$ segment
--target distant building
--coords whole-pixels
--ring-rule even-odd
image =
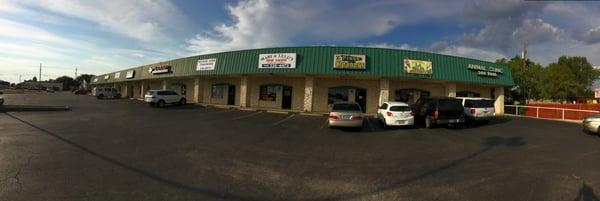
[[[10,83],[5,81],[0,80],[0,89],[6,89],[10,87]]]
[[[26,81],[18,84],[17,85],[18,88],[35,89],[43,89],[41,90],[48,89],[52,89],[56,91],[62,91],[63,87],[63,84],[61,83],[41,82]]]

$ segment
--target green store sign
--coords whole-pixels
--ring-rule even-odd
[[[483,76],[496,77],[499,75],[497,74],[503,74],[503,72],[502,68],[498,68],[494,67],[481,65],[477,64],[468,64],[467,68],[477,73],[477,75]]]

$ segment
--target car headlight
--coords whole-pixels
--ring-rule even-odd
[[[589,118],[585,118],[584,121],[585,122],[600,122],[600,118],[596,117],[587,117]]]

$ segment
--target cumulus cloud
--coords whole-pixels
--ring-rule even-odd
[[[166,36],[169,29],[178,29],[177,26],[181,20],[178,9],[169,1],[98,1],[76,0],[63,0],[41,1],[27,0],[20,2],[28,6],[46,10],[67,16],[83,19],[97,24],[107,31],[115,33],[127,37],[137,39],[143,41],[161,40]]]
[[[227,10],[233,19],[233,23],[216,25],[211,31],[198,34],[194,37],[187,40],[189,50],[195,53],[205,53],[241,49],[280,46],[293,44],[300,38],[313,38],[321,41],[338,42],[345,42],[362,38],[382,35],[388,33],[395,28],[401,25],[419,22],[424,19],[438,18],[453,15],[461,9],[447,9],[458,5],[450,2],[421,2],[413,3],[406,1],[347,1],[340,2],[311,0],[303,1],[291,1],[247,0],[228,6]],[[421,12],[425,10],[429,12]]]
[[[556,39],[559,31],[557,27],[547,22],[545,22],[539,18],[547,4],[543,2],[525,2],[518,0],[499,1],[489,0],[474,0],[466,3],[464,11],[465,16],[475,20],[480,20],[484,22],[484,26],[478,32],[465,33],[460,39],[465,45],[475,47],[496,48],[504,51],[521,43],[526,42],[530,44],[543,43]]]

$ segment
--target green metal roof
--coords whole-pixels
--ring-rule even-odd
[[[350,75],[384,77],[418,78],[425,79],[487,84],[509,86],[514,85],[510,69],[505,65],[467,58],[424,52],[395,49],[360,47],[316,47],[289,47],[254,49],[225,52],[187,57],[158,63],[141,66],[120,71],[120,78],[114,79],[115,72],[96,76],[92,79],[92,84],[99,84],[170,77],[199,76],[208,75],[257,74],[296,74],[325,75]],[[258,68],[259,54],[267,54],[269,53],[296,53],[296,67],[289,69],[280,68],[276,69],[270,69]],[[357,54],[366,55],[366,69],[360,70],[333,69],[334,54]],[[423,60],[432,62],[432,75],[409,74],[404,71],[403,59]],[[477,72],[468,69],[469,64],[502,69],[503,73],[494,77],[477,75]],[[202,71],[197,71],[196,66],[198,59],[217,58],[214,70]],[[167,63],[172,66],[172,72],[163,74],[152,74],[148,71],[149,67]],[[125,79],[125,74],[130,70],[135,70],[135,77],[131,79]],[[105,79],[104,75],[109,75],[109,79]],[[97,82],[93,81],[97,77]]]

